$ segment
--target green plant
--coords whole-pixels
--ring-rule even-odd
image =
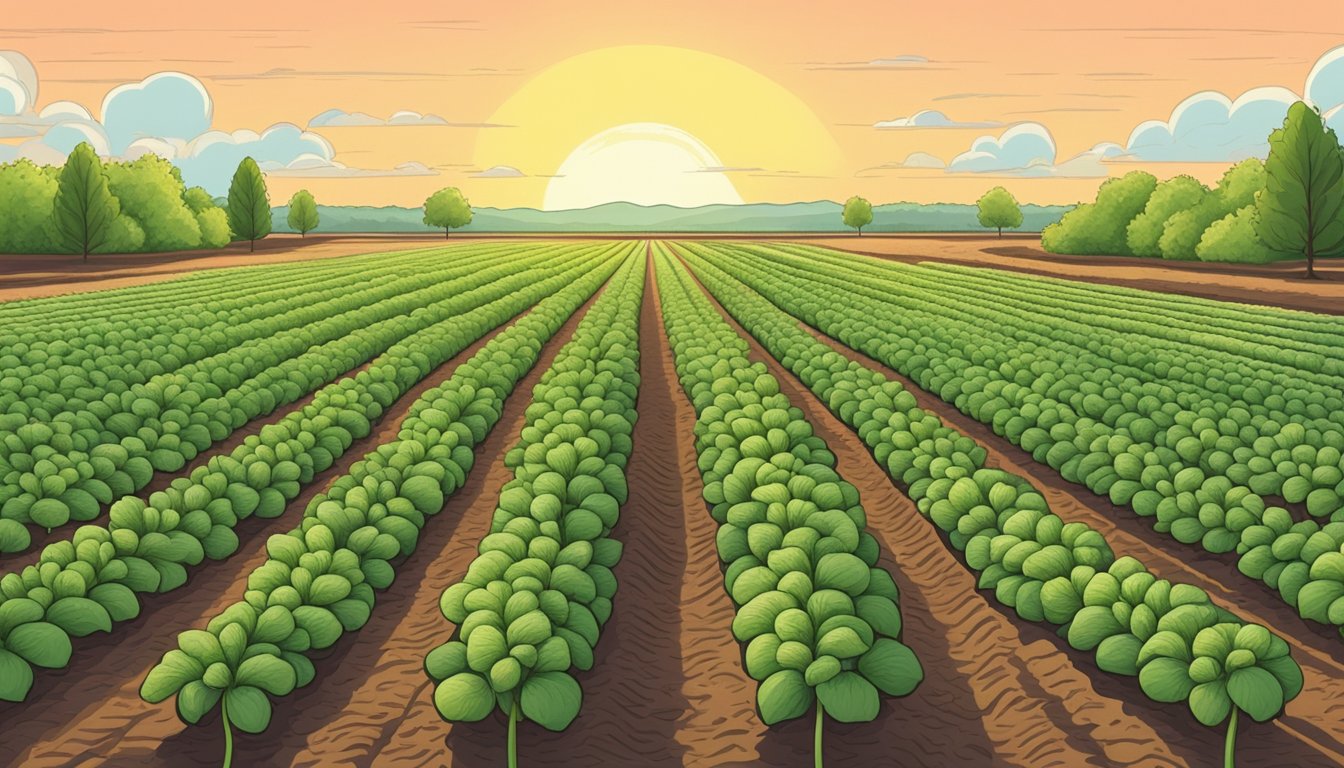
[[[287,222],[290,228],[298,232],[303,236],[308,232],[317,228],[320,220],[315,201],[311,193],[304,189],[294,193],[289,202],[289,210],[287,216]]]
[[[118,217],[120,210],[117,198],[109,191],[107,179],[98,156],[87,142],[81,142],[69,155],[61,171],[54,200],[53,219],[63,245],[68,251],[81,254],[86,263],[90,253],[100,248],[108,237],[114,221]]]
[[[1001,186],[996,186],[985,193],[977,202],[977,218],[982,227],[997,228],[1000,238],[1004,227],[1015,228],[1022,226],[1023,218],[1020,206],[1015,198],[1008,190]]]
[[[255,240],[263,238],[270,233],[272,224],[269,197],[265,181],[257,164],[251,157],[246,157],[239,164],[231,183],[228,195],[227,215],[230,229],[235,239],[249,241],[251,251],[255,251]]]
[[[845,226],[853,228],[861,235],[862,229],[873,221],[873,213],[871,204],[864,198],[856,196],[850,198],[845,202],[842,212],[842,220]]]
[[[1315,257],[1337,255],[1344,250],[1344,154],[1333,129],[1326,127],[1319,112],[1300,101],[1290,107],[1282,128],[1275,130],[1269,137],[1270,152],[1265,164],[1267,181],[1264,193],[1257,197],[1257,231],[1262,241],[1272,249],[1304,254],[1307,261],[1306,277],[1315,278],[1314,263]]]
[[[432,195],[425,201],[423,221],[427,226],[445,229],[445,237],[449,236],[451,229],[463,227],[471,222],[472,210],[469,202],[456,187],[448,187],[440,190]]]

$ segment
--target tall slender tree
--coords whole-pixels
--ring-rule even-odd
[[[257,163],[250,157],[245,157],[240,163],[233,177],[228,194],[227,214],[230,229],[236,239],[250,241],[250,251],[255,251],[255,240],[264,238],[271,232],[272,224],[269,197],[265,182]]]
[[[89,143],[83,141],[69,155],[60,173],[53,208],[53,223],[64,247],[69,251],[81,254],[86,263],[90,253],[103,245],[109,235],[113,223],[120,213],[119,201],[109,190],[107,179],[97,154]]]
[[[316,229],[320,220],[315,201],[311,193],[304,188],[294,193],[289,202],[289,208],[287,222],[290,228],[300,233],[303,238],[307,232]]]
[[[1269,138],[1270,152],[1265,163],[1266,187],[1256,198],[1258,216],[1256,230],[1262,242],[1271,249],[1303,254],[1307,262],[1306,278],[1317,279],[1313,262],[1317,256],[1334,256],[1344,253],[1344,156],[1334,131],[1324,125],[1320,113],[1299,100],[1289,108],[1283,127],[1274,131]]]

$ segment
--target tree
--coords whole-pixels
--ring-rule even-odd
[[[258,166],[251,157],[245,157],[240,163],[233,177],[228,194],[227,215],[230,230],[236,239],[250,241],[250,251],[255,251],[255,241],[264,237],[271,232],[272,220],[266,184]]]
[[[1289,108],[1283,127],[1274,131],[1269,138],[1270,152],[1265,164],[1266,188],[1257,198],[1257,231],[1263,243],[1271,249],[1305,254],[1307,262],[1306,278],[1315,280],[1314,259],[1318,256],[1334,256],[1344,251],[1344,161],[1335,132],[1324,126],[1320,114],[1299,100]]]
[[[118,200],[109,190],[107,179],[97,154],[87,142],[81,142],[70,154],[59,176],[53,211],[53,221],[62,243],[67,250],[81,254],[87,263],[89,253],[102,246],[120,212]]]
[[[314,198],[308,190],[302,189],[294,193],[289,202],[289,208],[287,222],[290,228],[305,236],[307,232],[315,229],[319,223],[319,216]]]
[[[0,228],[0,253],[50,253],[60,251],[60,242],[52,213],[58,185],[56,168],[38,166],[25,158],[12,163],[0,165]]]
[[[469,202],[456,187],[449,187],[440,190],[429,197],[424,204],[424,223],[432,227],[445,229],[445,238],[449,237],[451,228],[459,228],[471,222],[473,213]]]
[[[1001,186],[996,186],[985,193],[977,202],[978,210],[978,220],[981,226],[988,228],[997,228],[999,237],[1001,237],[1003,227],[1016,228],[1022,226],[1023,216],[1019,203],[1009,191]]]
[[[1284,258],[1284,254],[1271,250],[1261,241],[1256,232],[1256,206],[1252,203],[1211,224],[1204,232],[1196,249],[1196,256],[1203,261],[1246,263],[1267,263]]]
[[[1164,231],[1164,227],[1172,217],[1199,204],[1210,190],[1192,176],[1180,175],[1158,184],[1142,212],[1129,223],[1126,232],[1126,242],[1131,252],[1136,256],[1157,257],[1161,255],[1159,243]]]
[[[842,220],[845,226],[855,228],[861,237],[863,227],[869,225],[873,220],[872,206],[866,199],[854,195],[845,202],[842,214]]]
[[[110,191],[117,196],[123,214],[133,217],[143,231],[143,250],[154,252],[173,251],[200,248],[201,234],[197,217],[185,199],[186,190],[179,169],[171,161],[152,153],[147,153],[131,162],[111,162],[106,168]]]
[[[1100,186],[1095,203],[1082,204],[1063,216],[1060,221],[1045,228],[1042,234],[1042,245],[1048,252],[1087,255],[1132,255],[1126,239],[1128,225],[1146,206],[1157,185],[1157,180],[1152,174],[1141,171],[1133,171],[1122,177],[1109,179]]]

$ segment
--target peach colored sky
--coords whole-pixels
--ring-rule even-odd
[[[272,197],[282,199],[299,186],[310,187],[322,203],[415,205],[440,185],[459,184],[476,205],[542,205],[540,179],[473,177],[483,167],[519,165],[509,156],[481,157],[486,132],[546,130],[545,123],[578,122],[590,135],[610,126],[586,124],[585,109],[549,114],[533,125],[480,128],[519,88],[548,67],[580,53],[621,45],[671,45],[724,57],[767,77],[806,103],[838,144],[839,159],[822,172],[809,171],[815,146],[796,146],[797,166],[728,173],[746,201],[791,201],[864,195],[875,201],[972,201],[987,187],[1001,182],[1024,200],[1068,203],[1091,195],[1101,178],[1023,178],[1016,174],[949,173],[938,169],[871,169],[900,162],[917,151],[948,161],[983,134],[999,135],[1012,123],[1033,120],[1050,131],[1060,164],[1101,142],[1125,143],[1136,124],[1166,118],[1180,101],[1196,91],[1215,89],[1233,98],[1252,87],[1275,85],[1301,93],[1309,69],[1323,53],[1344,43],[1344,18],[1335,2],[1294,2],[1267,16],[1264,4],[1216,2],[1038,3],[905,3],[853,0],[840,4],[684,0],[660,4],[604,1],[467,3],[325,3],[319,12],[300,4],[236,0],[224,5],[174,2],[110,3],[81,0],[72,4],[21,3],[5,8],[0,47],[20,51],[34,63],[40,79],[39,107],[57,99],[79,102],[95,113],[109,88],[167,69],[198,77],[212,96],[214,128],[260,130],[280,121],[305,126],[315,115],[332,108],[384,117],[400,109],[434,114],[464,126],[314,128],[334,146],[336,161],[351,168],[385,169],[409,162],[422,163],[437,175],[336,178],[272,177]],[[998,127],[877,130],[873,123],[937,108],[954,121],[1004,124]],[[1227,164],[1137,163],[1163,177],[1187,171],[1213,181]],[[740,167],[732,147],[711,147],[725,166]],[[556,167],[521,168],[529,177],[554,173]],[[1107,163],[1104,171],[1118,175],[1136,164]],[[776,130],[764,116],[751,130],[764,134]]]

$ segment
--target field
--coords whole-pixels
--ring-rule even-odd
[[[280,263],[123,264],[92,280],[23,266],[0,309],[0,752],[11,765],[629,765],[1198,766],[1344,765],[1344,322],[1332,314],[1333,284],[1296,284],[1270,267],[1217,270],[1076,263],[1035,253],[1018,241],[862,237],[841,239],[497,240],[372,245],[331,241]]]

